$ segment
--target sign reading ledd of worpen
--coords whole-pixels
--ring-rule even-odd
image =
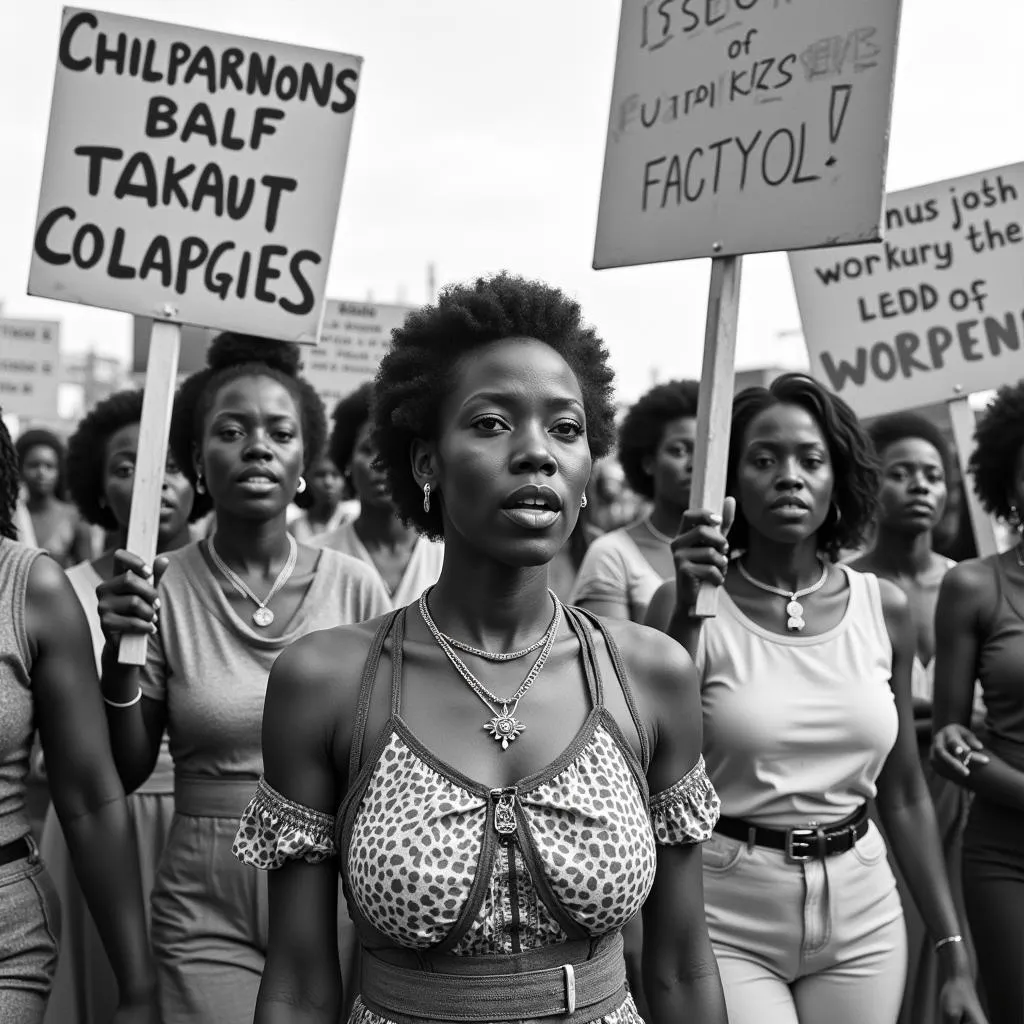
[[[142,316],[305,343],[317,341],[362,58],[69,7],[64,10],[28,290],[34,295],[125,311]]]
[[[1024,164],[1015,164],[888,195],[886,205],[887,233],[884,244],[790,254],[790,263],[813,374],[866,417],[948,400],[1024,378]]]
[[[900,5],[897,0],[623,0],[594,259],[595,268],[864,242],[881,239],[882,204]]]

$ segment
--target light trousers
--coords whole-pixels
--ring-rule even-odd
[[[790,864],[783,853],[715,834],[703,847],[705,902],[709,930],[724,986],[730,1024],[895,1024],[899,1013],[907,967],[907,944],[901,904],[882,837],[872,823],[867,834],[848,852],[823,859]]]

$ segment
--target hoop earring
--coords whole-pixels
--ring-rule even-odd
[[[431,507],[431,484],[428,482],[423,485],[423,512],[429,514]]]
[[[301,494],[305,492],[306,488],[306,482],[303,476],[300,476],[298,480],[296,493]]]
[[[588,508],[588,499],[586,494],[584,493],[582,497],[580,506],[582,510]]]
[[[838,527],[841,522],[842,518],[841,510],[837,504],[833,502],[832,507],[835,514],[835,520],[834,527]]]
[[[203,481],[202,474],[197,474],[195,489],[197,493],[201,495],[206,494],[206,487]]]

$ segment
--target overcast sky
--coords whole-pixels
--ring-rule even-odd
[[[661,379],[699,373],[709,270],[708,260],[596,272],[591,264],[619,11],[616,0],[168,0],[105,0],[101,9],[359,54],[365,59],[328,288],[331,297],[416,302],[426,299],[428,263],[434,262],[439,284],[505,268],[550,281],[575,294],[612,349],[622,399],[635,398],[658,373]],[[1024,2],[1013,0],[964,5],[963,0],[904,0],[887,187],[896,190],[1024,159],[1020,112],[1024,91],[1024,68],[1018,53],[1024,33]],[[56,0],[29,0],[8,11],[0,38],[0,296],[5,316],[61,319],[67,348],[129,356],[129,316],[28,297],[25,293],[62,5]],[[745,258],[737,360],[743,365],[798,364],[804,357],[788,264],[781,253]]]

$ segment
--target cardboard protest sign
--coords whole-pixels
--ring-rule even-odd
[[[1024,377],[1024,164],[1017,164],[890,194],[886,204],[887,230],[885,244],[790,254],[790,263],[813,373],[865,417],[970,395]]]
[[[787,0],[623,0],[594,259],[595,268],[860,242],[879,239],[900,0],[815,0],[814,4]]]
[[[55,419],[58,414],[58,394],[60,371],[59,322],[12,319],[2,319],[0,323],[0,407],[5,415]]]
[[[390,347],[392,331],[402,325],[413,306],[327,299],[320,338],[316,348],[304,354],[303,374],[317,390],[329,411],[344,397],[375,376],[381,360]]]
[[[183,323],[308,343],[316,341],[356,100],[361,58],[110,14],[67,8],[63,14],[49,130],[31,263],[29,293]]]

